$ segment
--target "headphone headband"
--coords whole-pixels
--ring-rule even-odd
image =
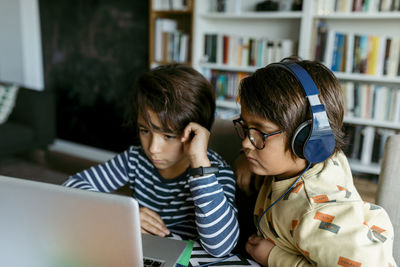
[[[297,63],[289,62],[280,62],[271,64],[268,66],[275,66],[284,68],[292,73],[300,83],[305,93],[309,103],[312,114],[312,120],[308,123],[304,122],[296,131],[292,141],[292,149],[297,156],[304,158],[310,163],[318,163],[325,160],[331,156],[335,148],[336,143],[329,122],[324,105],[320,102],[318,89],[311,77],[306,70]],[[295,148],[297,140],[296,139],[302,134],[307,134],[305,141],[300,141],[302,144],[300,152]],[[306,127],[311,124],[311,129],[305,133]]]

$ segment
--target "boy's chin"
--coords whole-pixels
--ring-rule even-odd
[[[256,166],[255,167],[252,163],[249,168],[251,173],[262,176],[269,175],[267,171],[266,170]]]

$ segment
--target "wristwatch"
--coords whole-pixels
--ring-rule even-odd
[[[219,172],[219,168],[216,166],[212,166],[210,167],[206,167],[190,168],[189,170],[189,174],[192,176],[203,176],[207,174],[211,174]]]

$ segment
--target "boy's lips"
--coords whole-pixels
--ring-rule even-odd
[[[247,158],[249,162],[257,162],[258,164],[258,161],[256,159],[246,155],[246,159]]]
[[[164,160],[158,159],[152,159],[152,162],[155,164],[159,164],[164,162]]]

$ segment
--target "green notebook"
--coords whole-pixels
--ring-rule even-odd
[[[193,248],[194,241],[190,240],[184,240],[187,244],[185,250],[182,255],[178,261],[176,265],[176,267],[187,267],[189,264],[190,259]]]

